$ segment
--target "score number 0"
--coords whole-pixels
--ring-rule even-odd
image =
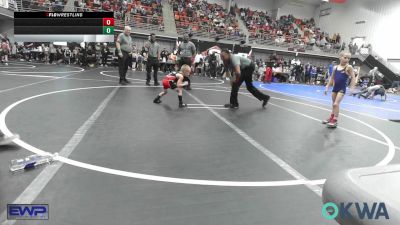
[[[114,32],[114,18],[103,18],[103,34],[113,34]]]

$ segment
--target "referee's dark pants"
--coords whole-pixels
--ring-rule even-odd
[[[182,57],[179,61],[179,70],[180,70],[182,66],[186,64],[187,65],[191,67],[192,63],[192,58],[190,57]],[[188,84],[185,88],[188,89],[190,89],[191,83],[190,79],[187,76],[185,79],[186,82],[187,80]]]
[[[119,70],[120,82],[126,80],[126,75],[128,68],[129,63],[131,60],[131,58],[128,52],[122,51],[122,58],[119,57]]]
[[[243,82],[243,80],[246,84],[247,90],[255,97],[259,100],[262,101],[267,99],[269,95],[266,95],[261,92],[253,85],[252,80],[252,75],[255,69],[255,65],[252,63],[251,65],[241,69],[241,74],[239,78],[234,83],[233,81],[232,88],[230,98],[230,104],[237,105],[238,105],[238,92],[240,87]]]
[[[158,84],[158,80],[157,75],[159,67],[159,61],[157,57],[148,57],[148,60],[146,66],[147,76],[146,80],[146,84],[149,84],[151,79],[151,71],[153,68],[153,74],[154,84]]]
[[[102,60],[102,65],[105,66],[106,66],[107,62],[108,54],[107,53],[103,53],[101,58]]]

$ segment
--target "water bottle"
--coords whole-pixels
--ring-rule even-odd
[[[54,161],[54,158],[58,156],[58,152],[53,154],[45,155],[39,155],[37,154],[31,155],[25,158],[11,160],[10,169],[10,171],[14,172],[26,169],[30,169],[35,168],[41,165],[48,164],[49,164]]]

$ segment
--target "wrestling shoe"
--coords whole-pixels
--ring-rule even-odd
[[[239,108],[239,104],[233,104],[227,103],[229,104],[225,104],[224,107],[227,108],[235,109]]]
[[[326,124],[330,122],[331,118],[332,120],[334,115],[332,113],[329,118],[325,120],[322,120],[322,124]]]
[[[327,127],[330,128],[336,128],[338,124],[337,119],[332,118],[327,124]]]
[[[160,96],[157,96],[153,101],[153,103],[160,104],[162,102],[160,98]]]
[[[267,104],[270,98],[271,97],[267,95],[266,99],[263,100],[262,106],[264,109]]]

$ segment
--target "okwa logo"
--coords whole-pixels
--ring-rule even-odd
[[[389,220],[389,215],[385,205],[386,204],[381,202],[379,203],[375,202],[371,205],[365,202],[361,203],[356,202],[340,203],[339,206],[337,204],[330,202],[327,203],[322,206],[322,213],[323,217],[329,220],[332,220],[339,216],[342,220],[351,219],[356,216],[360,219],[376,220],[380,219],[384,219]],[[356,208],[357,215],[353,215],[349,212],[353,206]]]

